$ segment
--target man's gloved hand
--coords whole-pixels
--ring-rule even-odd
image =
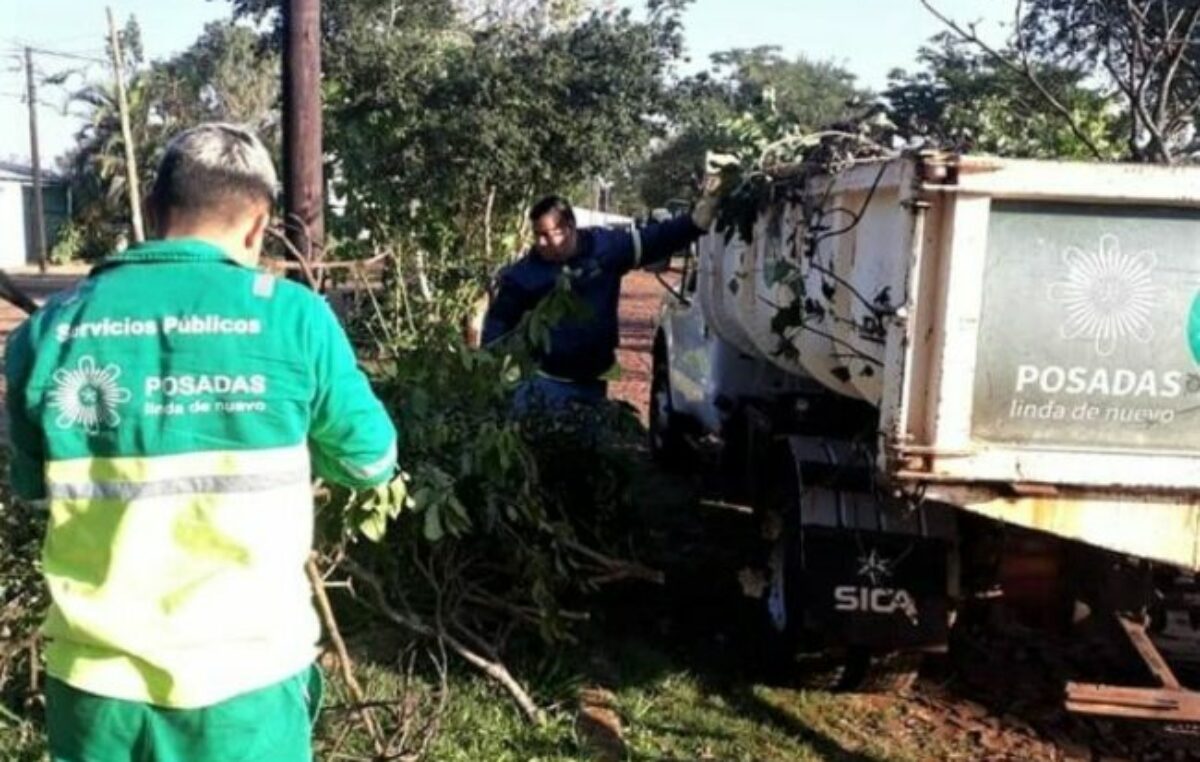
[[[698,228],[704,230],[709,230],[716,218],[720,199],[717,195],[709,191],[710,180],[715,178],[706,178],[705,185],[705,190],[701,197],[695,204],[691,212],[691,217],[694,225]]]
[[[694,223],[699,229],[709,230],[716,218],[721,200],[731,185],[736,183],[738,163],[736,157],[708,153],[706,157],[706,171],[701,190],[701,196],[692,209],[691,216]]]

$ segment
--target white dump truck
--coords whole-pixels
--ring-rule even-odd
[[[727,501],[751,505],[764,518],[763,611],[776,633],[799,649],[843,648],[862,653],[943,649],[956,610],[971,596],[1002,595],[1048,622],[1074,615],[1115,616],[1162,685],[1147,690],[1076,684],[1067,687],[1070,707],[1089,712],[1200,721],[1200,696],[1181,687],[1156,648],[1197,612],[1187,582],[1200,566],[1200,371],[1189,347],[1189,314],[1200,287],[1200,169],[1008,160],[929,153],[859,164],[827,176],[778,172],[748,237],[736,231],[713,232],[701,240],[665,298],[655,339],[651,415],[652,450],[664,462],[698,464],[718,475]]]

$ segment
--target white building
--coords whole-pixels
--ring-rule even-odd
[[[35,232],[35,215],[32,168],[24,165],[0,161],[0,269],[14,269],[37,263],[38,257]],[[70,196],[68,187],[62,178],[43,169],[42,174],[43,205],[46,221],[46,240],[48,249],[52,246],[59,228],[70,218]]]

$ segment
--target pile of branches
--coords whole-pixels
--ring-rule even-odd
[[[12,499],[6,480],[0,480],[0,727],[24,737],[34,735],[37,731],[29,720],[37,715],[41,679],[40,642],[37,629],[46,606],[47,599],[40,573],[40,546],[46,523],[46,511]],[[0,473],[8,473],[7,457],[0,455]]]
[[[819,177],[834,177],[860,164],[881,162],[901,156],[911,146],[881,109],[874,109],[855,120],[834,124],[825,129],[813,132],[788,131],[782,137],[760,141],[713,160],[709,169],[722,174],[722,185],[731,189],[721,198],[716,229],[725,234],[727,242],[736,234],[748,243],[752,242],[755,221],[773,202],[782,198],[807,204],[805,220],[827,213],[828,197],[813,199],[806,192],[809,181]]]
[[[542,703],[507,665],[515,645],[570,643],[590,617],[589,596],[603,586],[625,580],[661,582],[660,574],[633,561],[631,472],[640,453],[642,427],[629,407],[616,403],[554,416],[515,416],[511,405],[515,386],[533,370],[533,357],[558,321],[587,317],[565,278],[556,291],[527,316],[504,346],[491,351],[472,348],[461,337],[459,309],[441,303],[434,319],[413,296],[412,284],[393,284],[405,303],[400,324],[390,317],[397,308],[386,292],[353,301],[366,312],[347,316],[352,331],[369,337],[364,358],[399,431],[402,474],[386,487],[362,494],[323,484],[317,490],[320,557],[310,572],[318,589],[328,589],[332,603],[322,610],[347,694],[344,715],[370,737],[369,758],[419,757],[427,750],[449,701],[446,674],[456,663],[470,665],[503,688],[532,723],[548,719]],[[423,653],[425,686],[434,683],[436,699],[414,702],[411,696],[369,697],[357,686],[344,639],[368,641],[382,630],[400,635],[404,654]],[[390,668],[409,674],[414,664],[396,657]],[[401,330],[410,318],[420,332]]]

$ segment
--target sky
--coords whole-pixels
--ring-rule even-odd
[[[164,58],[189,46],[207,22],[229,16],[231,4],[220,0],[0,0],[0,160],[27,161],[30,153],[28,114],[24,98],[26,83],[21,47],[26,45],[101,59],[98,63],[34,54],[35,71],[47,75],[81,66],[93,82],[107,77],[107,30],[106,5],[111,7],[119,28],[132,13],[140,25],[147,59]],[[71,145],[82,120],[62,113],[69,93],[86,83],[82,75],[76,75],[62,87],[41,88],[38,94],[39,141],[44,165],[53,166],[52,159],[64,153]]]
[[[776,44],[788,58],[800,54],[819,60],[832,60],[858,76],[860,84],[879,91],[886,83],[888,72],[894,68],[911,68],[919,46],[944,28],[917,0],[695,0],[684,15],[685,35],[693,65],[704,69],[712,52]],[[985,21],[982,28],[990,39],[998,32],[997,19],[1007,21],[1014,8],[1013,0],[934,0],[934,6],[958,22]],[[622,5],[636,7],[644,5],[638,0],[621,0]]]
[[[886,84],[887,72],[896,67],[912,67],[917,49],[942,27],[916,0],[695,0],[684,16],[686,41],[691,62],[685,70],[703,69],[712,53],[733,48],[777,44],[788,57],[800,54],[816,59],[834,61],[857,75],[861,85],[878,90]],[[21,49],[25,45],[102,60],[92,62],[35,53],[35,71],[44,76],[81,66],[84,71],[68,80],[65,86],[40,88],[38,115],[42,162],[49,166],[71,146],[81,118],[64,112],[68,93],[83,84],[85,75],[95,81],[107,75],[102,61],[107,56],[105,3],[100,0],[0,0],[0,160],[29,160],[28,114],[23,98],[25,79]],[[107,0],[120,26],[131,13],[138,18],[148,59],[164,58],[189,46],[207,22],[228,16],[231,6],[224,0]],[[995,20],[1011,13],[1012,0],[937,0],[937,6],[960,21],[985,20],[996,30]],[[641,9],[643,0],[617,0],[618,4]]]

